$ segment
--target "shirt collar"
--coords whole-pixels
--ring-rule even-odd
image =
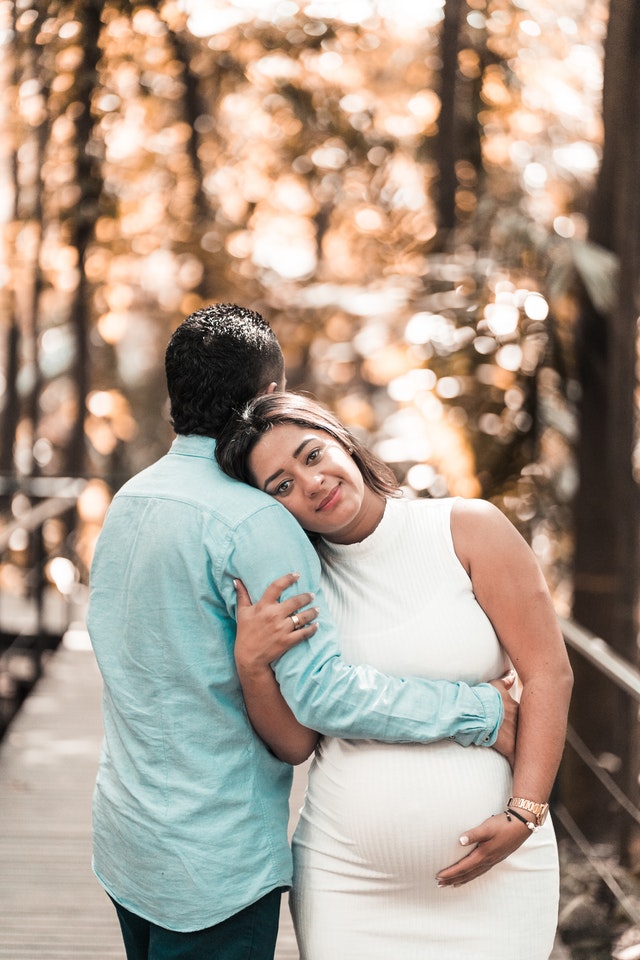
[[[214,459],[216,442],[214,438],[208,436],[194,435],[178,435],[174,440],[169,451],[170,454],[198,457],[210,459]]]

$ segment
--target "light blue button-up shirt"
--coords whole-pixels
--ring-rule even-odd
[[[234,663],[235,603],[234,577],[241,578],[255,599],[275,577],[294,571],[302,574],[292,592],[312,591],[321,610],[317,634],[282,656],[274,667],[284,695],[301,722],[325,734],[390,741],[429,741],[452,736],[462,744],[493,744],[503,715],[500,697],[491,686],[385,677],[367,666],[350,667],[340,657],[335,634],[319,588],[319,561],[310,543],[288,512],[265,494],[225,477],[215,462],[215,441],[204,436],[179,436],[166,456],[128,482],[115,496],[104,523],[92,567],[88,627],[104,681],[104,741],[94,798],[94,871],[109,894],[130,911],[172,930],[191,931],[217,924],[275,888],[291,884],[291,864],[287,830],[291,768],[274,757],[255,734],[248,719]]]

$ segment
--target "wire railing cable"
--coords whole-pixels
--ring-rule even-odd
[[[629,918],[635,925],[640,926],[640,910],[636,901],[627,895],[607,863],[596,851],[584,835],[567,809],[562,803],[554,804],[554,817],[558,819],[567,833],[585,858],[602,879]]]
[[[597,758],[589,749],[570,724],[567,729],[567,741],[574,751],[597,778],[621,808],[640,825],[640,811],[625,794],[607,771],[602,767]]]

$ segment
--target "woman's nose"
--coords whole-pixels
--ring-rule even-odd
[[[322,474],[316,473],[308,475],[305,479],[305,490],[308,496],[312,496],[323,489],[323,478]]]

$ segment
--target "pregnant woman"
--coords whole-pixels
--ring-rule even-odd
[[[309,775],[307,794],[293,842],[295,873],[291,904],[302,960],[548,960],[557,922],[558,862],[548,800],[562,752],[572,679],[564,645],[544,579],[529,547],[501,512],[482,500],[400,500],[393,476],[322,406],[293,394],[275,394],[255,399],[219,441],[217,455],[228,474],[259,487],[283,503],[315,541],[321,560],[327,601],[336,620],[345,658],[395,674],[481,683],[514,666],[521,694],[514,767],[495,751],[446,741],[425,745],[320,739]],[[252,616],[252,649],[259,660],[261,618]],[[267,645],[269,617],[261,628]]]

